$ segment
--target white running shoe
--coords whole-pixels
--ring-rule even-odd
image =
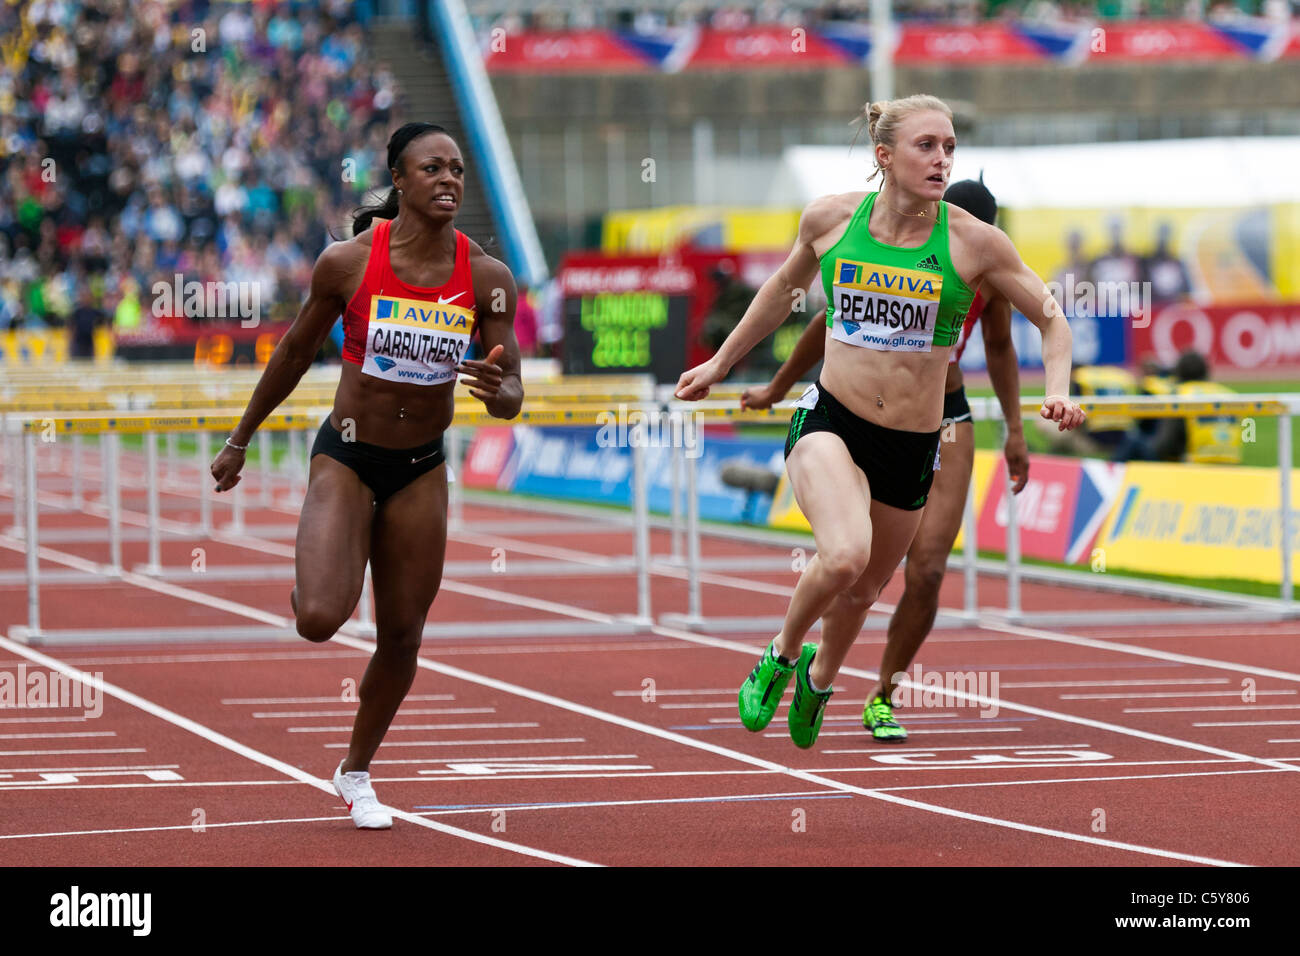
[[[379,802],[371,784],[369,772],[354,772],[342,773],[342,760],[333,777],[333,782],[336,790],[347,806],[358,829],[387,829],[392,827],[392,817],[385,807]]]

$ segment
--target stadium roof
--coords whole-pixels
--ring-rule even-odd
[[[1009,208],[1200,207],[1213,206],[1238,207],[1300,200],[1300,137],[1257,137],[1190,139],[1032,147],[958,147],[952,180],[983,177],[1001,206]],[[818,195],[872,188],[863,183],[874,167],[870,150],[859,144],[850,152],[848,146],[787,148],[767,200],[771,205],[802,206]]]

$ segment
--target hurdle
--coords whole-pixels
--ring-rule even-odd
[[[1123,577],[1122,572],[1099,574],[1025,564],[1020,549],[1020,525],[1008,478],[1007,495],[1007,550],[1003,562],[978,557],[975,490],[972,484],[964,508],[962,558],[950,558],[949,568],[960,567],[963,574],[963,606],[959,609],[939,608],[945,627],[995,619],[1001,622],[1033,625],[1080,623],[1084,617],[1094,620],[1108,612],[1026,612],[1021,605],[1021,582],[1027,580],[1145,596],[1196,604],[1186,615],[1204,621],[1276,620],[1300,616],[1293,599],[1291,547],[1291,416],[1300,406],[1300,396],[1225,394],[1224,398],[1143,396],[1087,398],[1079,403],[1087,411],[1104,410],[1140,418],[1185,417],[1191,415],[1257,415],[1277,417],[1279,424],[1278,461],[1281,534],[1279,553],[1282,580],[1279,598],[1254,597],[1194,586]],[[744,632],[769,630],[780,622],[770,617],[710,618],[702,613],[698,497],[687,494],[683,530],[688,540],[685,563],[688,586],[688,608],[685,614],[665,614],[661,619],[665,624],[697,630]],[[760,411],[739,408],[740,386],[732,386],[736,401],[714,400],[714,394],[725,390],[714,388],[707,401],[687,403],[673,399],[664,405],[667,411],[698,412],[698,421],[769,422],[785,424],[793,408],[788,402]],[[1001,608],[979,606],[977,584],[980,572],[1007,578],[1007,604]],[[760,529],[739,529],[717,526],[709,528],[710,535],[743,537],[763,541],[786,541],[790,538]],[[972,417],[977,421],[1003,421],[1001,409],[995,398],[971,398]],[[1181,611],[1136,609],[1119,612],[1125,621],[1168,620]],[[1021,409],[1026,415],[1037,416],[1042,401],[1025,400]],[[683,463],[690,483],[695,461],[687,457]],[[783,559],[773,559],[772,569],[789,566]],[[677,513],[669,515],[676,533]]]
[[[91,569],[59,574],[59,580],[130,580],[134,574],[156,579],[168,576],[160,561],[162,523],[157,505],[160,474],[156,452],[158,434],[196,432],[201,450],[209,434],[230,431],[241,419],[243,409],[215,409],[161,414],[131,413],[109,417],[98,413],[71,413],[56,419],[56,435],[97,435],[105,438],[107,484],[110,560]],[[21,535],[11,535],[11,544],[22,541],[26,555],[27,624],[9,629],[15,639],[34,644],[117,642],[160,638],[158,629],[110,628],[56,630],[42,627],[40,595],[40,546],[37,440],[46,419],[40,415],[10,416],[22,429],[23,461]],[[644,453],[639,447],[634,455],[638,477],[634,483],[632,554],[629,559],[606,562],[598,574],[636,573],[635,612],[616,616],[614,624],[584,627],[586,632],[641,633],[654,626],[649,580],[649,533]],[[119,434],[145,435],[148,561],[132,570],[124,569],[121,558],[122,522],[120,469],[114,452]],[[239,504],[232,499],[232,524],[219,528],[212,518],[210,481],[199,481],[200,520],[197,525],[169,531],[237,544],[250,540],[248,528],[243,525]],[[597,425],[608,412],[601,403],[554,407],[539,404],[526,407],[512,423],[543,425]],[[291,435],[316,427],[329,410],[328,406],[272,414],[260,427],[270,432],[286,431]],[[196,633],[169,635],[184,639],[222,640],[288,636],[283,628],[208,628]],[[463,428],[504,422],[489,415],[477,400],[456,407],[452,427]],[[372,630],[374,618],[369,587],[364,588],[359,610],[361,625]],[[572,622],[543,622],[535,631],[573,632]],[[482,627],[477,622],[465,622],[458,627],[468,632]],[[429,626],[436,633],[445,637],[449,626]],[[227,576],[239,579],[239,572]]]

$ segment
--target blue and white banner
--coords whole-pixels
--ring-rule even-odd
[[[1073,342],[1073,364],[1078,365],[1128,365],[1130,358],[1129,338],[1128,334],[1130,319],[1124,316],[1100,317],[1077,315],[1069,319]],[[1012,338],[1020,368],[1039,369],[1043,368],[1041,332],[1019,312],[1012,312]],[[977,324],[971,333],[959,365],[965,371],[986,371],[983,336]]]
[[[497,487],[526,494],[631,506],[632,450],[626,443],[603,442],[600,428],[515,426],[514,448]],[[766,524],[772,496],[757,494],[751,503],[748,492],[724,485],[720,477],[723,463],[737,461],[781,473],[784,469],[783,442],[779,439],[749,440],[705,434],[698,448],[685,450],[695,456],[701,519]],[[667,514],[671,508],[673,449],[665,444],[645,448],[650,510]]]

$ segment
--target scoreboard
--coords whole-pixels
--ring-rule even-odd
[[[562,366],[564,374],[652,374],[658,383],[675,384],[683,371],[709,359],[714,346],[703,338],[703,330],[725,280],[755,292],[786,258],[784,252],[736,253],[696,249],[688,244],[659,256],[614,255],[579,251],[565,256],[556,275],[561,288],[563,325]],[[749,364],[777,368],[807,322],[780,332],[755,350]]]
[[[564,297],[564,370],[565,374],[634,373],[650,372],[660,382],[675,382],[684,369],[689,297],[647,290],[603,292]]]
[[[562,290],[564,338],[561,363],[565,374],[652,374],[659,383],[675,383],[687,366],[688,336],[692,306],[698,283],[696,270],[674,256],[612,257],[595,254],[579,254],[567,256],[558,275]]]

